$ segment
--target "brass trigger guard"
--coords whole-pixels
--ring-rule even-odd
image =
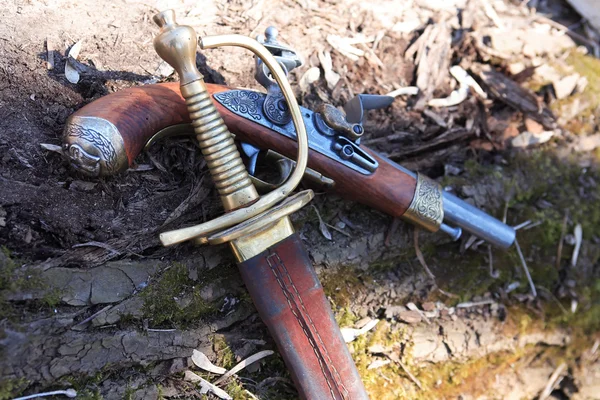
[[[160,239],[164,246],[172,245],[193,239],[202,241],[202,239],[254,217],[268,210],[286,198],[300,183],[307,165],[308,157],[308,139],[301,112],[290,85],[283,71],[274,56],[263,46],[255,40],[241,35],[219,35],[201,38],[199,44],[202,49],[208,49],[223,46],[236,46],[245,48],[251,51],[264,62],[279,85],[288,105],[296,131],[298,150],[296,165],[288,179],[280,186],[274,190],[262,196],[254,203],[248,206],[231,211],[217,218],[202,224],[190,227],[162,233]]]
[[[269,149],[264,156],[264,160],[275,165],[279,173],[279,180],[274,183],[268,182],[252,175],[249,176],[256,189],[261,195],[280,187],[291,175],[296,162],[288,158],[273,150]],[[166,138],[182,136],[194,136],[195,134],[191,124],[184,123],[173,125],[156,132],[146,143],[143,150],[147,152],[151,146]],[[335,183],[333,180],[310,168],[306,168],[304,172],[303,178],[317,187],[325,189],[329,189],[333,187]]]

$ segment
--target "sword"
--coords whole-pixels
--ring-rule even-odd
[[[368,399],[367,395],[321,286],[299,237],[295,234],[288,216],[312,200],[313,193],[310,189],[288,197],[300,182],[307,164],[308,152],[308,141],[302,114],[283,71],[279,64],[267,49],[255,40],[239,35],[208,36],[200,39],[200,48],[207,49],[222,46],[239,46],[250,50],[263,62],[279,85],[283,97],[287,103],[297,138],[297,158],[295,168],[284,183],[269,193],[259,196],[246,170],[231,134],[223,120],[195,64],[197,37],[192,27],[177,25],[173,10],[168,10],[153,17],[161,31],[154,41],[156,52],[176,70],[180,78],[180,88],[193,129],[226,212],[223,216],[197,226],[161,234],[162,244],[174,244],[189,239],[212,244],[228,243],[237,260],[240,272],[258,311],[273,337],[302,398],[311,399]]]

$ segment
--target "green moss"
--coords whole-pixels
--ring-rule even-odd
[[[566,128],[572,132],[577,134],[581,133],[584,134],[591,133],[595,130],[592,115],[597,113],[600,106],[600,99],[597,95],[600,91],[600,61],[594,57],[589,55],[584,55],[577,51],[571,51],[566,60],[567,64],[571,66],[575,72],[587,78],[588,83],[584,91],[557,101],[552,104],[552,110],[558,115],[566,115],[570,114],[572,106],[575,101],[579,102],[579,108],[582,108],[576,117],[567,122]],[[565,76],[572,71],[564,71]]]
[[[345,307],[334,314],[337,322],[340,327],[352,327],[360,318],[352,312],[349,307]]]
[[[235,355],[232,350],[227,343],[224,336],[219,334],[212,336],[211,340],[213,344],[213,349],[217,355],[218,359],[216,364],[221,367],[228,369],[230,369],[237,364]]]
[[[61,297],[58,289],[50,289],[44,280],[39,270],[28,268],[21,268],[22,262],[14,258],[10,251],[5,247],[0,247],[0,320],[5,318],[14,319],[18,314],[16,307],[10,302],[6,300],[6,295],[22,292],[41,291],[46,292],[41,300],[35,300],[28,303],[33,306],[43,307],[51,309],[59,303]]]
[[[213,304],[208,304],[200,295],[201,286],[188,278],[188,270],[186,266],[180,263],[176,263],[163,273],[159,280],[148,286],[141,294],[144,304],[142,309],[144,317],[148,319],[153,327],[164,326],[170,326],[185,327],[214,312],[215,308]],[[181,299],[190,299],[190,302],[183,303]]]
[[[247,400],[249,397],[244,388],[236,379],[232,379],[227,385],[224,390],[234,399],[232,400]]]
[[[334,308],[345,308],[349,306],[356,294],[364,285],[356,271],[346,267],[342,267],[334,272],[325,274],[320,278],[325,294],[334,302]]]
[[[14,398],[20,395],[27,387],[29,383],[24,377],[19,379],[4,379],[0,380],[0,400],[6,400]]]

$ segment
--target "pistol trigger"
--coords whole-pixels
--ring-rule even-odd
[[[245,142],[240,142],[240,146],[244,154],[249,158],[248,167],[248,171],[250,175],[254,176],[256,171],[256,167],[258,159],[261,149],[255,146]]]

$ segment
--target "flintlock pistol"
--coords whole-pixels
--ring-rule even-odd
[[[431,232],[440,230],[456,240],[461,237],[463,230],[500,248],[507,249],[515,241],[515,230],[484,212],[444,190],[434,181],[419,173],[415,173],[360,144],[360,140],[364,133],[363,122],[365,110],[386,107],[393,101],[392,97],[361,94],[349,101],[342,111],[328,104],[322,104],[314,111],[300,106],[301,117],[306,128],[308,139],[308,167],[305,171],[305,178],[344,197],[364,204],[394,217],[400,217]],[[164,83],[130,88],[103,97],[85,106],[73,114],[66,123],[63,139],[63,152],[73,167],[89,176],[106,176],[125,171],[143,149],[163,137],[193,132],[184,97],[177,83]],[[271,190],[281,186],[266,183],[255,177],[257,157],[266,151],[266,159],[272,161],[282,173],[282,182],[290,174],[295,163],[291,160],[297,152],[300,138],[294,128],[291,109],[276,81],[261,58],[256,57],[255,79],[266,88],[267,93],[244,89],[234,89],[220,85],[206,84],[207,91],[228,128],[234,135],[248,159],[249,176],[259,191]],[[276,29],[271,27],[256,39],[274,56],[285,75],[301,64],[301,59],[293,49],[278,42]],[[166,234],[161,238],[166,245],[190,238]]]

